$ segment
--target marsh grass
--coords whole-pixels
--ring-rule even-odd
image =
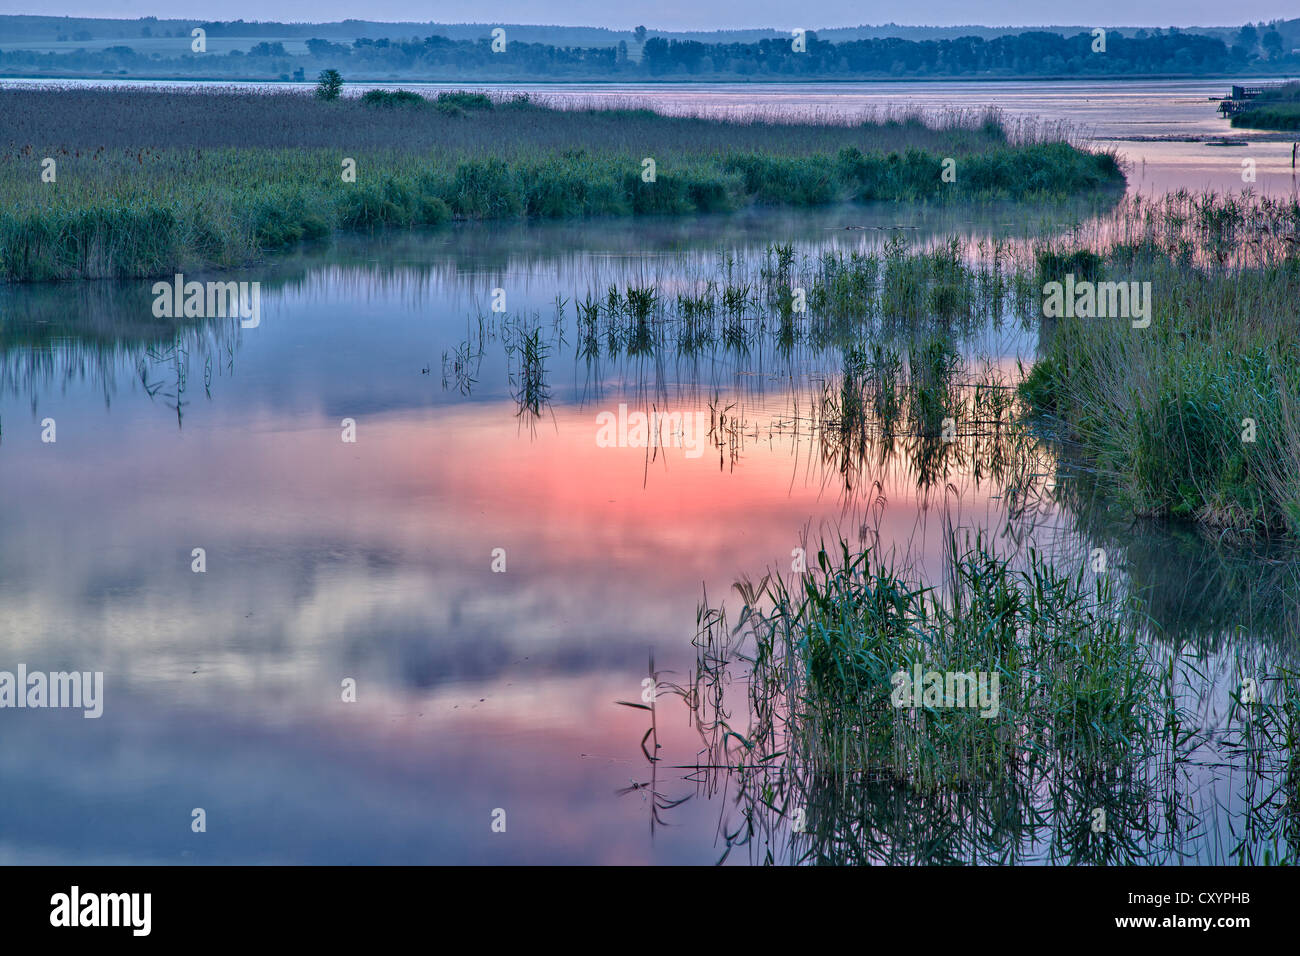
[[[826,358],[836,363],[799,419],[816,424],[821,466],[858,487],[874,452],[903,442],[924,486],[944,475],[957,454],[980,436],[982,415],[967,404],[945,407],[946,389],[924,387],[945,373],[922,362],[926,341],[960,342],[1012,321],[1039,335],[1038,358],[1018,388],[1040,434],[1057,442],[1057,456],[1077,461],[1133,516],[1186,521],[1219,535],[1294,536],[1300,529],[1300,227],[1300,209],[1294,200],[1179,193],[1154,201],[1134,197],[1090,224],[1047,239],[910,241],[896,234],[880,243],[798,252],[791,244],[773,243],[756,263],[742,263],[724,249],[706,274],[660,276],[612,286],[574,290],[575,352],[594,380],[611,361],[681,362],[683,375],[696,375],[705,360],[740,369]],[[155,269],[199,243],[221,258],[221,236],[192,224],[232,219],[211,210],[238,194],[232,191],[188,197],[190,223],[127,206],[121,214],[150,232],[148,242],[116,241],[101,216],[77,217],[70,234],[35,220],[16,228],[9,272],[102,274]],[[518,207],[492,205],[513,195],[497,185],[513,175],[505,162],[464,163],[446,180],[423,173],[409,189],[400,181],[343,193],[342,214],[355,227],[432,221],[450,214],[509,215]],[[1124,319],[1043,319],[1041,287],[1065,276],[1152,283],[1152,326],[1136,330]],[[298,194],[296,219],[282,215],[285,204],[261,187],[240,194],[256,228],[235,245],[283,243],[328,231],[331,213]],[[1009,458],[998,440],[965,459],[983,473]],[[1005,394],[1014,377],[1005,371],[984,381],[983,394]],[[945,418],[954,418],[959,443],[935,442]],[[312,163],[295,153],[284,158],[306,177]],[[796,311],[795,289],[803,291],[807,311]],[[152,155],[131,158],[130,165],[143,169]],[[1242,440],[1251,422],[1255,441]]]
[[[1136,515],[1171,517],[1234,533],[1300,533],[1300,332],[1300,207],[1295,200],[1175,194],[1153,204],[1134,200],[1123,207],[1106,234],[1075,239],[1071,248],[1038,249],[1038,279],[1061,279],[1072,270],[1108,280],[1151,282],[1154,314],[1149,328],[1133,329],[1125,319],[1043,319],[1039,359],[1021,388],[1024,397],[1073,441]]]
[[[546,360],[551,350],[549,342],[542,339],[542,330],[535,326],[530,328],[519,325],[511,329],[511,335],[507,342],[507,356],[511,363],[510,377],[518,416],[531,421],[541,417],[542,411],[550,407],[550,387],[547,380]]]
[[[0,277],[12,281],[164,275],[187,269],[238,265],[271,251],[336,231],[437,225],[451,220],[667,215],[733,210],[752,204],[821,205],[855,199],[932,200],[1061,197],[1123,182],[1112,155],[1082,151],[1063,140],[1024,135],[1016,142],[995,117],[946,116],[929,125],[918,121],[839,124],[751,119],[743,122],[657,114],[648,110],[560,110],[519,98],[449,90],[430,100],[408,92],[378,90],[332,102],[278,93],[47,89],[3,91],[0,130]],[[944,184],[936,171],[941,156],[956,156],[964,171],[955,184]],[[57,182],[41,182],[41,160],[57,160]],[[642,160],[649,154],[658,164],[654,182],[642,180]],[[356,160],[356,182],[342,181],[342,159]]]
[[[2,143],[67,149],[137,149],[146,145],[206,149],[226,147],[289,148],[338,148],[343,142],[358,150],[408,148],[414,139],[455,155],[495,155],[507,160],[538,151],[606,150],[644,155],[647,142],[669,155],[685,150],[709,153],[764,150],[779,155],[821,155],[854,145],[865,152],[917,149],[932,152],[952,147],[962,154],[1033,143],[1076,142],[1072,129],[1005,116],[993,110],[946,110],[927,113],[904,109],[868,110],[855,115],[814,109],[743,111],[723,118],[664,107],[648,108],[646,99],[574,98],[448,89],[431,98],[408,91],[378,90],[379,96],[345,96],[334,102],[321,102],[303,93],[226,88],[49,87],[5,88],[0,123]],[[373,106],[379,103],[416,103],[415,99],[449,108],[413,111],[398,123]]]
[[[1063,575],[1034,553],[1024,571],[1016,571],[979,537],[963,545],[952,537],[946,593],[941,594],[883,556],[852,552],[846,543],[818,550],[815,569],[795,581],[771,576],[754,588],[741,585],[743,627],[756,648],[757,693],[770,694],[767,678],[780,681],[780,694],[794,705],[789,719],[796,735],[786,742],[812,772],[884,774],[922,790],[1001,776],[1023,753],[1066,752],[1098,765],[1124,758],[1160,717],[1150,704],[1159,687],[1159,673],[1143,659],[1130,609],[1116,600],[1106,582],[1084,581],[1083,572]],[[925,669],[1000,672],[1002,689],[1000,713],[991,720],[969,710],[921,708],[905,712],[890,705],[890,674],[919,664]],[[720,631],[702,637],[705,645],[718,639]],[[713,617],[708,626],[720,628],[722,617]]]
[[[1063,570],[1032,549],[1013,562],[978,534],[961,536],[950,530],[943,575],[928,585],[906,561],[872,549],[858,551],[842,541],[819,549],[807,572],[736,584],[739,612],[704,601],[697,613],[697,669],[686,685],[676,685],[701,733],[704,750],[692,780],[706,791],[734,793],[735,812],[723,811],[724,858],[740,846],[757,862],[934,864],[994,863],[1289,862],[1296,858],[1300,835],[1288,796],[1296,785],[1295,736],[1300,726],[1300,684],[1293,669],[1248,652],[1225,661],[1226,708],[1217,715],[1209,704],[1219,690],[1206,658],[1163,654],[1149,640],[1153,626],[1138,600],[1085,570]],[[891,674],[919,664],[925,669],[999,672],[1000,707],[995,717],[950,707],[897,708],[891,698]],[[1264,694],[1251,703],[1232,689],[1244,675],[1270,674]],[[1234,767],[1232,806],[1221,806],[1213,768]],[[1094,827],[1099,809],[1106,813],[1105,827]]]
[[[916,248],[895,237],[879,250],[796,255],[791,245],[771,244],[755,268],[719,254],[716,268],[708,275],[574,292],[579,339],[584,359],[622,354],[697,356],[714,349],[742,356],[762,346],[788,357],[798,347],[821,351],[855,348],[865,340],[926,337],[934,349],[943,337],[956,340],[1005,321],[1017,297],[1007,265],[1011,252],[999,241],[968,246],[957,240],[944,241],[932,249]],[[795,291],[802,293],[802,308],[795,310]],[[943,369],[932,369],[932,377],[945,375]]]
[[[1234,127],[1290,131],[1300,129],[1300,82],[1291,82],[1265,91],[1252,101],[1248,109],[1233,116],[1230,123]]]

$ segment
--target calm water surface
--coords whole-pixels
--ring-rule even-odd
[[[683,679],[693,665],[697,604],[724,599],[735,581],[789,565],[792,549],[824,536],[880,544],[938,574],[945,514],[1019,549],[1034,543],[1070,563],[1099,541],[1120,553],[1124,578],[1147,593],[1160,626],[1225,670],[1196,691],[1211,725],[1227,701],[1229,651],[1291,646],[1294,618],[1289,555],[1243,553],[1194,536],[1045,504],[1012,516],[999,485],[958,466],[926,490],[907,461],[874,464],[846,479],[804,423],[817,394],[843,367],[835,350],[715,347],[698,352],[582,356],[573,300],[632,285],[685,286],[726,266],[756,270],[771,241],[793,242],[799,256],[878,248],[890,235],[1015,237],[1065,228],[1090,212],[999,207],[947,212],[886,207],[611,224],[475,225],[425,233],[339,238],[230,277],[262,282],[261,324],[249,329],[224,319],[172,325],[151,316],[151,282],[91,283],[0,290],[0,669],[104,671],[105,716],[88,721],[77,711],[4,711],[0,750],[0,860],[7,862],[492,862],[707,863],[718,859],[733,821],[729,796],[673,768],[695,762],[702,746],[683,709],[661,700],[656,717],[664,755],[653,785],[673,805],[653,828],[643,712],[614,703],[639,700],[649,661]],[[727,439],[704,450],[599,447],[596,415],[628,407],[728,415]],[[1189,779],[1219,811],[1185,850],[1194,859],[1222,856],[1232,815],[1243,809],[1235,774],[1206,754]],[[963,332],[960,352],[1008,372],[1034,358],[1035,332],[1008,321]],[[823,105],[817,88],[656,93],[669,102]],[[1166,129],[1218,84],[1146,85],[1151,123]],[[548,396],[536,415],[520,405],[521,348],[532,330],[544,345]],[[982,84],[1011,107],[1048,113],[1043,84]],[[955,84],[907,84],[929,106],[966,93]],[[1200,147],[1197,176],[1236,153]],[[1128,94],[1110,84],[1090,84],[1111,107]],[[207,833],[191,832],[193,809],[206,810]],[[206,549],[206,573],[191,571],[193,548]],[[506,289],[507,312],[492,312],[493,289]],[[41,442],[44,419],[57,422],[57,442]],[[506,811],[506,833],[492,832],[495,810]],[[356,681],[356,703],[341,700],[346,679]],[[1117,143],[1133,125],[1104,128]]]

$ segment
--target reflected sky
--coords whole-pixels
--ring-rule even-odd
[[[707,273],[722,255],[756,263],[773,237],[790,238],[804,252],[878,244],[898,225],[915,234],[1013,235],[1037,227],[1048,213],[992,207],[977,212],[846,210],[604,225],[480,226],[315,244],[239,277],[264,281],[261,324],[249,330],[221,320],[160,331],[149,317],[149,282],[4,289],[0,391],[0,668],[103,670],[105,716],[87,721],[76,711],[0,711],[0,860],[7,862],[606,863],[711,862],[718,857],[717,802],[695,793],[651,839],[645,793],[615,794],[644,776],[644,714],[613,702],[638,699],[651,653],[659,670],[684,675],[692,665],[697,603],[723,597],[736,579],[787,566],[794,548],[841,534],[937,565],[945,531],[941,510],[1000,533],[1007,520],[999,489],[958,466],[927,492],[905,461],[876,469],[872,494],[851,497],[819,461],[815,434],[793,426],[838,367],[838,356],[715,356],[689,363],[622,360],[595,372],[575,354],[572,298],[590,289]],[[655,401],[668,410],[733,409],[735,440],[693,458],[680,448],[604,448],[596,442],[598,412]],[[551,401],[537,419],[522,417],[512,395],[510,335],[489,304],[493,287],[508,288],[511,312],[547,332]],[[1033,354],[1033,335],[992,327],[963,338],[962,349],[1007,370]],[[490,327],[470,394],[443,383],[444,356],[475,335],[482,314]],[[700,742],[682,715],[662,710],[658,738],[674,759],[693,760]],[[1046,542],[1070,531],[1050,508],[1039,530]],[[207,833],[190,832],[193,808],[207,810]],[[192,548],[206,549],[206,572],[191,571]],[[57,442],[40,441],[45,418],[57,421]],[[491,832],[494,809],[506,810],[506,833]],[[342,701],[344,679],[356,680],[357,702]],[[356,443],[343,442],[343,419],[356,421]],[[505,573],[492,571],[494,549],[505,549]],[[555,296],[569,300],[565,319],[555,317]]]

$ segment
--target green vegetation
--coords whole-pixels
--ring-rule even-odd
[[[1136,201],[1123,207],[1115,229],[1123,238],[1095,242],[1090,250],[1039,252],[1039,277],[1063,279],[1062,265],[1047,265],[1051,255],[1085,256],[1099,279],[1151,282],[1154,313],[1150,328],[1132,328],[1125,319],[1071,318],[1044,320],[1039,360],[1021,387],[1022,395],[1039,411],[1051,416],[1135,514],[1189,519],[1210,527],[1250,532],[1300,531],[1300,254],[1300,203],[1252,197],[1191,196],[1182,192],[1147,205]]]
[[[1231,125],[1235,127],[1288,131],[1300,129],[1300,82],[1292,82],[1266,91],[1251,101],[1248,108],[1232,117]]]
[[[512,370],[511,377],[515,400],[518,407],[517,414],[521,417],[540,417],[542,410],[549,405],[549,387],[546,380],[545,362],[550,348],[540,339],[540,329],[535,328],[526,332],[519,331],[517,343],[511,347],[517,358],[517,368]]]
[[[683,214],[737,209],[752,203],[815,205],[851,200],[937,201],[1058,198],[1123,182],[1112,154],[1084,152],[1052,135],[1024,129],[1012,133],[992,115],[952,114],[929,126],[912,116],[850,126],[665,117],[646,111],[561,111],[517,97],[501,101],[473,93],[442,93],[432,102],[407,94],[382,93],[333,102],[294,95],[99,91],[5,91],[5,125],[33,140],[0,153],[0,278],[17,281],[163,275],[188,268],[237,265],[270,250],[342,229],[436,225],[452,218],[493,219]],[[135,142],[176,140],[174,115],[190,116],[180,143],[164,148],[139,148]],[[57,182],[41,182],[39,161],[48,155],[58,162]],[[254,149],[233,145],[255,115]],[[955,158],[956,181],[943,181],[944,157]],[[348,159],[355,161],[355,181],[343,179]]]
[[[337,70],[332,68],[320,71],[315,92],[317,98],[324,101],[333,101],[338,99],[342,93],[343,81],[341,75]]]
[[[1061,569],[1032,550],[1016,561],[976,535],[962,542],[950,530],[941,587],[927,586],[918,572],[875,550],[857,551],[844,542],[819,549],[806,572],[735,585],[742,604],[732,627],[725,606],[700,607],[697,669],[687,686],[661,683],[684,698],[708,748],[699,761],[705,781],[735,794],[736,823],[721,822],[727,853],[746,845],[764,862],[776,862],[784,847],[791,862],[925,864],[1052,862],[1077,864],[1169,862],[1205,855],[1213,862],[1275,862],[1296,859],[1300,827],[1286,808],[1298,768],[1291,756],[1300,728],[1300,685],[1294,672],[1246,654],[1231,662],[1225,683],[1266,670],[1279,676],[1264,700],[1252,703],[1232,691],[1223,724],[1205,713],[1215,686],[1191,659],[1181,663],[1158,649],[1137,599],[1118,597],[1108,576]],[[1179,769],[1218,738],[1246,756],[1232,785],[1247,793],[1231,841],[1201,825],[1219,809],[1189,800]],[[990,690],[997,675],[997,707],[953,706],[960,698],[913,701],[897,690],[911,687],[917,669],[946,676],[964,674]],[[742,704],[727,689],[747,688]]]
[[[361,102],[368,106],[390,108],[408,106],[422,107],[428,105],[428,100],[418,94],[402,90],[392,91],[375,89],[367,91],[361,96]]]
[[[360,98],[360,102],[367,106],[392,109],[404,107],[417,108],[433,107],[448,116],[462,116],[471,111],[493,109],[495,104],[486,94],[457,91],[440,92],[432,101],[410,90],[367,90]],[[519,94],[510,102],[521,106],[529,101],[526,94]]]
[[[580,351],[589,357],[643,354],[694,356],[714,348],[740,355],[772,345],[784,356],[799,348],[846,357],[846,363],[873,371],[886,359],[914,364],[912,378],[939,386],[952,379],[952,349],[967,335],[1000,323],[1011,301],[1029,302],[1029,288],[1007,272],[1011,244],[994,242],[980,256],[955,239],[929,249],[916,249],[897,237],[877,252],[830,252],[796,261],[793,245],[770,245],[757,271],[730,263],[715,273],[688,280],[674,280],[672,289],[651,284],[574,293]],[[791,289],[805,289],[804,311],[796,313]],[[857,384],[867,385],[865,373],[847,372]],[[918,372],[927,364],[935,373]],[[861,343],[872,342],[869,354]]]
[[[1232,126],[1237,127],[1285,131],[1300,130],[1300,103],[1282,103],[1273,105],[1260,105],[1232,117]]]
[[[1096,591],[1083,573],[1063,574],[1033,554],[1026,569],[1019,572],[978,538],[964,547],[951,540],[947,594],[924,585],[910,572],[869,551],[855,553],[842,541],[834,552],[818,551],[814,568],[796,579],[768,578],[760,589],[741,588],[748,613],[741,614],[756,649],[755,672],[763,676],[752,692],[769,696],[776,681],[792,708],[787,718],[798,737],[787,740],[811,772],[884,774],[928,790],[997,778],[1009,771],[1019,750],[1056,751],[1099,766],[1123,759],[1163,722],[1159,705],[1160,672],[1145,655],[1130,613],[1101,583]],[[891,676],[902,670],[911,678],[917,665],[926,670],[999,674],[998,709],[893,707]],[[708,622],[716,631],[721,629],[721,616]]]
[[[980,243],[955,239],[919,247],[895,236],[876,249],[797,257],[792,246],[773,245],[756,271],[725,263],[718,273],[666,288],[651,286],[577,294],[577,351],[591,363],[596,357],[776,354],[835,359],[806,417],[824,465],[839,472],[850,492],[897,451],[913,468],[908,480],[929,488],[964,468],[1016,481],[1020,499],[1030,484],[1019,479],[1035,456],[1020,430],[1031,426],[1053,442],[1066,472],[1082,472],[1131,516],[1173,519],[1240,535],[1300,534],[1300,214],[1295,200],[1179,193],[1159,200],[1128,199],[1110,216],[1056,240]],[[1079,282],[1149,283],[1150,325],[1133,327],[1135,316],[1043,318],[1043,287],[1072,275]],[[1007,369],[976,370],[957,363],[955,349],[980,329],[996,328],[1010,318],[1038,333],[1038,358],[1021,378]],[[807,312],[794,313],[790,289],[804,289]],[[633,297],[649,302],[648,313],[632,310]]]

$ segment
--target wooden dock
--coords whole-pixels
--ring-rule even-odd
[[[1257,86],[1232,85],[1228,97],[1211,97],[1210,101],[1219,101],[1218,111],[1227,117],[1237,114],[1246,110],[1250,107],[1251,101],[1269,90],[1279,88],[1285,84],[1274,84]]]

